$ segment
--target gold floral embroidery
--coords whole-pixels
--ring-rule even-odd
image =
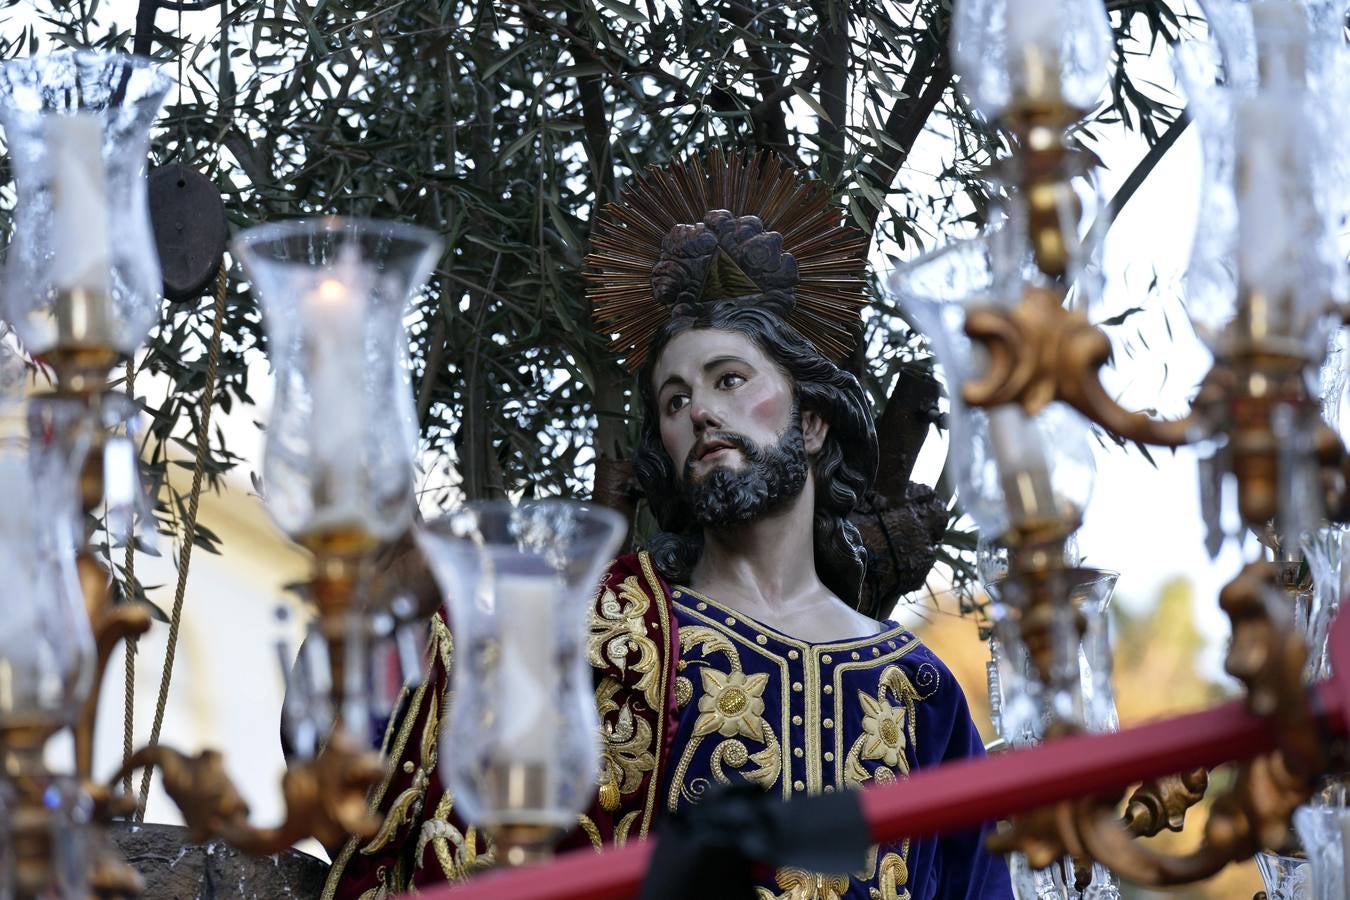
[[[682,655],[689,654],[692,649],[699,648],[705,657],[714,653],[724,654],[735,671],[742,668],[739,654],[731,640],[719,631],[706,626],[681,625],[678,633]],[[681,663],[688,662],[682,658]]]
[[[449,819],[453,805],[453,795],[447,790],[441,799],[432,817],[422,823],[415,855],[417,866],[421,867],[425,848],[430,845],[447,881],[458,882],[465,880],[476,870],[489,867],[493,864],[495,854],[490,844],[481,855],[477,850],[478,836],[475,828],[471,826],[462,833]]]
[[[909,900],[910,892],[902,889],[908,882],[907,864],[903,855],[892,852],[883,857],[877,871],[877,884],[869,889],[870,900]]]
[[[688,704],[693,697],[694,689],[692,681],[684,676],[677,676],[675,683],[675,691],[677,707],[682,708]]]
[[[715,748],[710,759],[710,768],[716,780],[721,784],[727,785],[732,782],[723,769],[724,763],[736,769],[754,761],[760,768],[742,774],[746,780],[758,784],[767,790],[772,788],[779,780],[782,758],[780,746],[769,731],[769,739],[764,749],[752,754],[748,753],[747,749],[741,741],[733,739],[724,741]]]
[[[858,698],[864,714],[862,725],[866,736],[861,749],[861,758],[880,760],[888,767],[896,767],[903,756],[906,746],[905,726],[906,722],[906,709],[902,706],[894,706],[881,697],[874,698],[859,690]]]
[[[883,670],[875,698],[860,691],[857,697],[864,713],[863,731],[847,754],[843,773],[846,786],[859,787],[870,778],[880,782],[893,781],[896,774],[908,774],[909,764],[905,749],[916,744],[915,720],[916,704],[921,697],[901,667],[893,665]],[[871,774],[863,764],[862,760],[875,760],[880,763]]]
[[[429,773],[436,765],[436,748],[439,735],[439,698],[433,696],[425,720],[420,741],[421,765],[415,770],[412,784],[394,800],[374,838],[359,851],[364,855],[373,855],[386,847],[394,838],[403,824],[414,822],[420,814],[422,805],[429,782]],[[411,767],[413,763],[407,762],[404,766]]]
[[[622,796],[635,792],[641,785],[644,773],[654,771],[656,764],[652,727],[646,719],[635,714],[627,704],[620,705],[614,698],[621,688],[620,683],[607,676],[601,680],[596,692],[597,707],[602,723],[602,751],[600,765],[600,798],[604,809],[609,813],[618,810]]]
[[[627,842],[632,826],[637,820],[641,811],[634,810],[623,817],[618,824],[614,831],[613,840],[616,847],[623,847]]]
[[[359,850],[362,855],[372,855],[384,849],[393,839],[402,825],[415,821],[420,811],[422,802],[428,783],[428,777],[425,771],[419,768],[415,771],[413,783],[397,797],[391,806],[374,838]]]
[[[766,706],[763,696],[769,680],[768,674],[762,673],[747,676],[742,669],[740,657],[732,641],[719,630],[706,626],[684,625],[678,631],[685,666],[699,668],[702,692],[697,702],[698,715],[671,782],[667,802],[669,809],[677,810],[680,800],[697,804],[710,784],[705,777],[686,782],[686,773],[703,738],[715,734],[725,738],[714,748],[710,758],[711,775],[719,784],[731,784],[731,779],[725,767],[736,769],[754,762],[757,768],[741,774],[744,779],[768,789],[778,784],[782,771],[783,750],[772,727],[762,715]],[[677,701],[682,707],[693,700],[693,682],[682,676],[676,681]],[[729,670],[723,672],[706,659],[711,653],[725,656]],[[765,745],[753,754],[738,738],[747,738]],[[681,700],[681,680],[686,681],[691,696]],[[691,651],[699,649],[703,659],[694,659]]]
[[[440,699],[448,693],[448,684],[440,694],[431,690],[431,682],[425,682],[416,689],[401,719],[392,721],[382,743],[389,759],[398,760],[403,758],[419,713],[428,696],[440,707]],[[445,672],[450,672],[454,643],[449,627],[438,617],[432,617],[428,654],[428,660],[439,660]],[[362,847],[357,838],[351,837],[344,845],[330,868],[320,900],[332,900],[351,859]],[[434,708],[428,718],[428,725],[433,719],[437,723],[430,728],[424,727],[420,742],[422,769],[427,772],[435,765],[434,752],[438,730],[439,717]],[[377,872],[385,892],[394,894],[401,893],[408,887],[406,874],[399,871],[389,872],[386,867],[380,867]],[[368,809],[378,812],[396,770],[391,766],[383,780],[368,796]],[[409,808],[420,805],[424,797],[425,787],[419,792],[414,792]],[[429,756],[427,749],[429,740],[432,749]],[[397,805],[403,794],[392,804]],[[415,812],[409,821],[416,818]],[[390,838],[396,836],[396,829]]]
[[[649,597],[644,593],[636,576],[630,576],[621,583],[617,596],[609,587],[603,587],[591,618],[588,657],[592,666],[602,671],[611,665],[624,675],[631,669],[640,676],[635,685],[652,709],[658,709],[661,701],[659,654],[656,643],[646,635],[645,615],[651,604]],[[630,652],[637,652],[638,660],[630,664],[628,659]]]
[[[597,852],[603,851],[603,839],[598,827],[590,817],[584,814],[578,814],[578,823],[582,830],[587,836],[593,849]]]
[[[701,669],[703,694],[698,702],[699,716],[694,725],[693,736],[700,737],[715,732],[725,737],[743,735],[760,742],[764,741],[765,723],[762,714],[765,707],[763,693],[768,681],[768,675],[763,673],[747,676],[742,671],[720,672],[710,667]]]
[[[775,881],[781,893],[776,895],[764,888],[757,888],[757,900],[840,900],[849,887],[850,880],[847,875],[816,874],[795,868],[784,868],[777,871]]]

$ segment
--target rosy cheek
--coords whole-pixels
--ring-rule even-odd
[[[781,428],[786,422],[790,408],[790,397],[786,396],[785,392],[777,391],[769,391],[754,400],[750,408],[750,412],[755,421],[775,430]]]

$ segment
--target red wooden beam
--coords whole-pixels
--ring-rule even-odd
[[[1276,737],[1273,722],[1248,712],[1241,701],[1233,701],[1205,711],[1159,721],[1116,733],[1074,736],[986,758],[964,760],[916,772],[908,778],[889,785],[869,787],[861,791],[861,803],[875,843],[889,843],[903,838],[952,832],[1075,797],[1122,790],[1145,779],[1249,758],[1275,749]],[[571,851],[546,864],[487,872],[464,884],[420,891],[420,900],[630,900],[637,897],[654,845],[650,838],[599,854],[591,850]],[[1309,689],[1323,730],[1329,734],[1345,734],[1350,694],[1350,631],[1349,614],[1333,623],[1333,669],[1338,675]]]

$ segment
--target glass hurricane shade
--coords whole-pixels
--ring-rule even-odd
[[[1065,403],[1053,402],[1031,415],[1015,404],[986,409],[968,407],[961,398],[961,387],[983,371],[986,355],[964,332],[966,309],[982,305],[1012,306],[1021,295],[1022,275],[999,263],[999,234],[961,242],[899,268],[890,280],[890,288],[918,328],[928,336],[948,386],[950,435],[949,450],[958,481],[961,505],[989,540],[1013,533],[1070,532],[1077,527],[1090,494],[1095,468],[1087,422]]]
[[[984,115],[996,119],[1014,107],[1066,105],[1079,111],[1093,107],[1106,81],[1113,39],[1103,0],[955,0],[952,12],[952,56],[960,86]]]
[[[417,438],[404,319],[411,295],[428,276],[438,255],[441,241],[427,229],[391,222],[332,217],[262,225],[237,236],[232,251],[242,262],[263,312],[269,358],[275,373],[276,387],[266,438],[263,477],[264,502],[279,526],[294,538],[339,532],[359,532],[381,540],[399,534],[409,525],[413,508],[412,467]]]
[[[12,61],[0,65],[0,117],[15,178],[16,201],[0,311],[31,352],[109,350],[125,355],[135,351],[159,317],[162,281],[149,212],[145,174],[150,128],[172,82],[147,59],[77,50]]]
[[[1186,279],[1186,310],[1199,337],[1219,356],[1230,355],[1255,342],[1273,351],[1321,359],[1336,308],[1347,300],[1347,276],[1339,234],[1350,208],[1350,199],[1342,188],[1350,174],[1350,148],[1341,111],[1350,100],[1350,63],[1332,7],[1291,3],[1217,2],[1205,8],[1217,40],[1190,46],[1178,55],[1180,75],[1201,140],[1203,160],[1199,222]]]
[[[449,621],[456,647],[452,673],[453,701],[440,760],[442,778],[457,798],[457,806],[469,821],[486,829],[537,828],[553,837],[571,828],[594,794],[599,761],[599,725],[587,647],[590,612],[603,569],[617,549],[626,527],[622,517],[610,509],[560,500],[536,500],[515,506],[505,501],[472,504],[418,530],[418,542],[447,599]]]
[[[79,454],[70,455],[62,442],[22,448],[11,442],[0,447],[0,526],[0,571],[5,572],[4,615],[0,617],[0,726],[44,728],[72,724],[89,689],[94,663],[94,645],[75,563],[75,550],[82,520],[76,492],[76,477],[71,461],[84,458]]]

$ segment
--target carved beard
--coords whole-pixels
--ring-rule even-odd
[[[741,435],[729,432],[719,432],[708,435],[708,439],[726,442],[741,452],[747,462],[743,469],[716,467],[699,478],[693,474],[693,458],[686,460],[681,487],[683,497],[696,524],[702,527],[720,527],[746,523],[777,509],[800,494],[806,483],[809,461],[800,424],[795,421],[783,432],[776,446],[759,447]]]

